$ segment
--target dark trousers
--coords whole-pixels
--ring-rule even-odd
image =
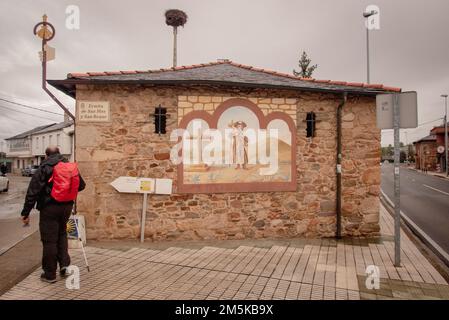
[[[59,263],[60,268],[70,266],[70,257],[68,253],[67,227],[66,226],[72,210],[73,204],[60,204],[52,203],[44,207],[40,212],[40,223],[39,223],[41,238],[43,245],[42,267],[45,273],[46,277],[52,279],[56,277],[57,265]]]

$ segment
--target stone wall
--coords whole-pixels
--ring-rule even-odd
[[[138,238],[140,229],[139,224],[143,195],[118,193],[108,184],[119,176],[167,177],[174,180],[174,192],[177,185],[176,167],[169,160],[170,147],[175,143],[169,142],[169,134],[178,124],[178,102],[183,108],[195,108],[194,103],[203,103],[202,108],[215,108],[205,104],[221,102],[212,101],[212,97],[242,97],[250,99],[267,99],[268,105],[275,99],[286,99],[278,105],[291,105],[292,99],[296,99],[296,105],[289,110],[296,110],[297,138],[297,192],[197,194],[150,195],[149,199],[145,236],[152,240],[187,239],[231,239],[277,237],[330,237],[335,235],[336,159],[336,109],[341,97],[330,94],[309,93],[281,90],[239,89],[222,89],[214,87],[130,87],[112,86],[77,86],[77,100],[99,100],[111,102],[111,123],[78,123],[76,129],[76,153],[81,172],[87,183],[87,188],[78,197],[78,212],[86,216],[87,235],[89,239],[124,238]],[[375,125],[375,99],[367,97],[350,97],[343,110],[343,192],[342,196],[343,216],[343,234],[351,236],[376,236],[379,230],[380,132]],[[169,115],[166,136],[154,134],[153,118],[149,116],[159,104],[165,106]],[[311,140],[305,134],[305,114],[313,110],[317,115],[316,137]]]

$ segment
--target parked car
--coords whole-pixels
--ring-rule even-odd
[[[23,169],[22,170],[22,176],[29,176],[29,177],[33,176],[36,171],[37,170],[39,166],[36,165],[32,165],[27,167]]]
[[[7,176],[5,175],[0,175],[0,192],[8,192],[9,186],[9,180]]]

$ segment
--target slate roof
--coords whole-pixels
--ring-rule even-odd
[[[50,132],[63,129],[72,125],[73,125],[73,121],[69,121],[67,122],[62,122],[54,124],[39,131],[33,132],[33,134],[41,134],[43,133]]]
[[[76,84],[142,84],[165,85],[200,85],[205,84],[227,86],[267,88],[280,89],[288,89],[339,93],[344,92],[369,95],[388,92],[401,92],[400,88],[386,86],[378,84],[353,83],[342,81],[320,80],[309,78],[299,78],[292,75],[240,64],[226,60],[202,64],[155,70],[143,70],[103,72],[69,73],[66,80],[48,80],[49,84],[62,91],[74,97]]]
[[[6,140],[18,139],[22,139],[27,137],[37,132],[45,129],[51,126],[55,125],[55,123],[51,124],[36,127],[30,130],[26,131],[22,133],[5,139]]]
[[[63,122],[50,124],[36,127],[30,130],[24,132],[20,134],[4,139],[7,140],[18,139],[22,139],[34,134],[40,134],[53,131],[62,129],[70,126],[74,124],[71,120],[70,122]]]

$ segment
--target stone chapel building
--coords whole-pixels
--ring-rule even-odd
[[[72,73],[65,80],[48,80],[50,84],[76,100],[75,147],[76,160],[87,185],[87,189],[78,195],[77,212],[86,216],[87,239],[107,239],[138,238],[140,231],[141,195],[118,192],[109,184],[119,176],[165,178],[173,179],[173,193],[169,195],[151,195],[148,200],[145,238],[155,240],[273,238],[355,236],[375,236],[379,235],[380,131],[376,126],[376,94],[401,91],[384,85],[299,78],[289,75],[222,60],[211,63],[148,71],[131,71]],[[192,133],[191,140],[197,142],[192,126],[193,121],[203,124],[199,134],[204,139],[204,128],[229,133],[234,159],[220,164],[196,163],[174,163],[169,156],[179,140],[170,139],[174,130],[180,128]],[[270,133],[269,143],[276,142],[278,160],[273,174],[262,173],[268,167],[261,162],[251,162],[250,148],[256,156],[263,146],[242,136],[251,128]],[[155,133],[155,109],[158,105],[166,111],[166,134]],[[219,158],[227,152],[224,147],[212,153]],[[276,129],[279,135],[272,137],[270,129]],[[182,149],[181,156],[193,150]],[[205,140],[198,145],[203,151]]]

